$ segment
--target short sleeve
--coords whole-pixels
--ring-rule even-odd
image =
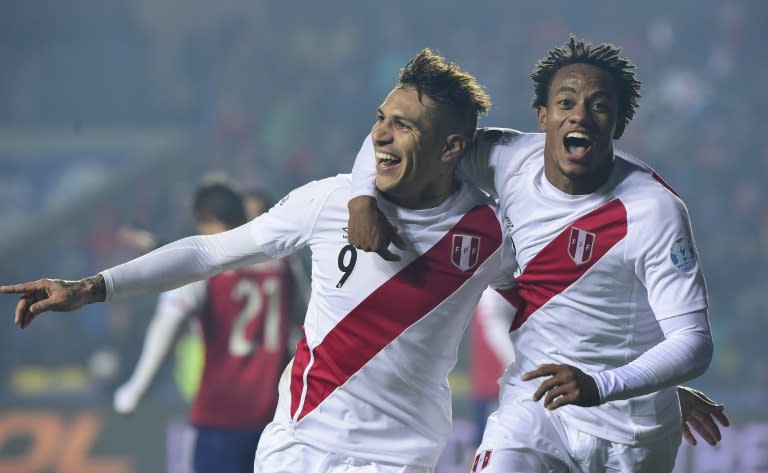
[[[259,216],[248,224],[252,229],[252,237],[259,248],[274,258],[280,258],[296,251],[306,245],[311,237],[319,215],[331,195],[335,191],[349,186],[349,175],[340,176],[312,182],[295,189],[286,195],[267,212]]]
[[[666,190],[663,198],[655,200],[648,199],[646,208],[630,215],[630,225],[633,218],[637,220],[636,224],[645,227],[633,233],[637,237],[628,245],[629,256],[635,260],[636,275],[646,287],[649,303],[657,319],[663,319],[706,309],[708,305],[706,285],[693,236],[687,210],[683,202]]]

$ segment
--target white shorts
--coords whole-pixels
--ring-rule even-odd
[[[471,469],[471,473],[592,473],[615,472],[638,473],[663,473],[672,471],[681,438],[679,432],[673,432],[654,441],[632,446],[611,442],[574,429],[564,424],[557,410],[551,411],[544,408],[542,401],[534,402],[530,390],[518,388],[512,385],[505,385],[502,394],[500,409],[489,416],[481,443]]]
[[[273,422],[268,425],[263,432],[257,448],[254,466],[254,473],[434,473],[434,469],[421,467],[375,462],[342,454],[327,451],[296,440],[282,425]]]

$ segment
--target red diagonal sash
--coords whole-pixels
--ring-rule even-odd
[[[523,272],[517,279],[517,286],[514,290],[498,291],[519,310],[510,330],[517,329],[537,310],[551,299],[562,292],[579,279],[614,246],[625,237],[627,230],[627,218],[626,209],[620,200],[614,199],[575,221],[569,225],[530,261]],[[585,250],[590,252],[589,259],[573,257],[575,246],[585,243],[573,240],[586,233],[592,234],[595,238],[586,238],[589,247],[579,253],[583,256]]]
[[[302,389],[307,389],[298,419],[302,418],[314,409],[336,389],[344,383],[405,330],[430,312],[459,288],[501,244],[501,230],[493,210],[487,206],[479,206],[470,211],[430,249],[376,289],[337,324],[311,353],[305,338],[300,341],[296,352],[291,375],[291,413],[293,417],[300,406]],[[451,262],[455,234],[479,236],[479,263],[464,271]],[[313,358],[304,387],[303,377],[312,357]]]

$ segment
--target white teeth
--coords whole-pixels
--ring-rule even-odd
[[[375,155],[378,160],[381,161],[389,162],[394,161],[399,161],[399,158],[389,154],[380,152],[376,152]]]
[[[570,132],[566,134],[566,138],[572,138],[590,140],[590,136],[586,134],[581,132],[577,132],[573,131],[575,132]]]

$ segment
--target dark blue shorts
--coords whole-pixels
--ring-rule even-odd
[[[253,430],[244,430],[222,429],[203,427],[195,427],[197,437],[194,450],[194,473],[252,473],[256,448],[263,429]]]

